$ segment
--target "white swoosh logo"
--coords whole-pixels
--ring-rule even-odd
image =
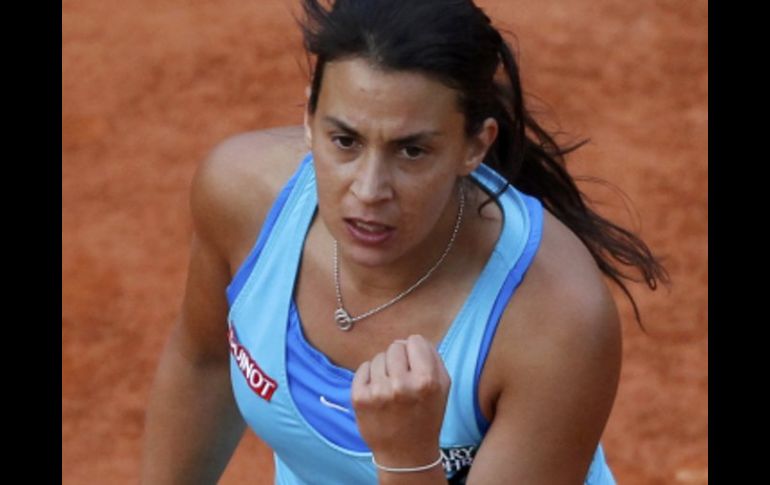
[[[350,410],[344,407],[329,401],[322,395],[320,397],[320,402],[324,405],[331,408],[347,413],[350,413]]]

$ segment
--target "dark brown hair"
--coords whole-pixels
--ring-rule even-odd
[[[308,107],[311,114],[315,112],[326,62],[359,56],[384,69],[420,72],[458,91],[459,107],[466,117],[465,129],[468,136],[477,133],[486,118],[493,117],[498,121],[499,133],[484,162],[505,177],[509,184],[539,199],[544,206],[576,234],[592,254],[600,270],[620,287],[631,302],[637,322],[642,325],[637,305],[623,280],[645,282],[650,289],[656,289],[658,282],[670,283],[668,273],[644,242],[634,234],[602,217],[590,208],[566,168],[564,156],[584,145],[588,140],[561,148],[549,133],[540,126],[527,109],[520,81],[518,65],[510,47],[485,13],[470,0],[336,0],[327,9],[317,0],[303,0],[305,19],[300,23],[307,52],[316,56]],[[637,269],[642,277],[635,277],[620,271],[620,265]],[[479,206],[479,211],[502,194],[507,185]]]

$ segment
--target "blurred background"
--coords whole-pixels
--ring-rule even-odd
[[[62,460],[63,484],[138,482],[144,414],[150,386],[163,344],[181,304],[191,232],[186,194],[197,163],[222,139],[237,132],[301,123],[308,66],[292,14],[299,13],[299,0],[134,0],[62,0]],[[544,126],[559,132],[557,142],[590,138],[590,143],[567,157],[573,175],[598,177],[618,187],[625,195],[600,184],[580,184],[600,212],[639,233],[668,267],[674,286],[651,292],[643,285],[632,285],[648,334],[637,327],[629,301],[613,287],[623,317],[624,361],[618,395],[602,441],[610,466],[621,485],[708,482],[707,347],[708,343],[707,182],[708,6],[706,0],[680,1],[573,0],[556,2],[479,0],[478,4],[505,30],[518,56],[525,91]],[[249,430],[220,483],[273,483],[271,453]]]

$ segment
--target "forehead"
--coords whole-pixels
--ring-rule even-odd
[[[457,92],[438,81],[418,72],[386,70],[376,67],[364,59],[357,58],[346,60],[329,62],[325,67],[315,115],[333,116],[362,129],[369,128],[388,132],[395,135],[408,130],[451,130],[462,127],[464,117],[458,109]]]

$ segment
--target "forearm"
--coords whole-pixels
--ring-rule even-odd
[[[141,484],[146,485],[157,485],[191,483],[215,483],[221,475],[242,435],[245,425],[234,401],[230,385],[227,361],[220,364],[194,364],[180,355],[173,342],[169,342],[162,357],[155,380],[147,412]]]

